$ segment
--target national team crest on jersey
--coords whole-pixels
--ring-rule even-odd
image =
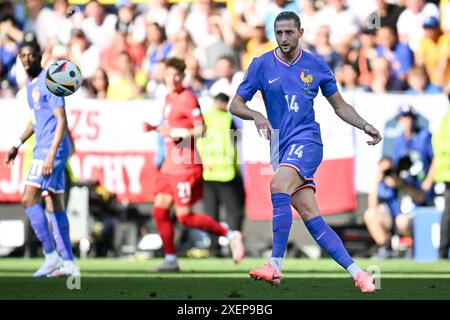
[[[32,96],[34,108],[37,110],[39,110],[41,107],[39,103],[40,96],[40,92],[38,87],[35,87],[32,92]]]
[[[304,84],[304,86],[309,88],[310,87],[313,80],[313,76],[312,74],[308,74],[306,73],[310,70],[306,69],[303,69],[301,72],[300,77]]]

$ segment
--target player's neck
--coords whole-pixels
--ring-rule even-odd
[[[184,87],[180,87],[178,88],[172,88],[174,89],[170,90],[170,94],[177,94],[181,93],[184,89]]]
[[[299,55],[301,50],[299,46],[297,46],[295,50],[290,53],[286,54],[283,53],[280,48],[277,48],[276,51],[277,55],[286,62],[286,63],[291,64],[297,59]]]

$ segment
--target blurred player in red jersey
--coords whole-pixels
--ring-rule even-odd
[[[218,222],[208,215],[192,212],[192,206],[203,197],[203,189],[202,166],[199,155],[195,147],[194,138],[203,134],[205,128],[199,104],[193,92],[184,87],[182,83],[184,76],[185,64],[181,59],[171,58],[165,62],[165,72],[164,79],[168,92],[163,110],[163,123],[155,129],[165,138],[166,152],[166,157],[162,165],[156,184],[156,194],[153,211],[154,218],[158,232],[162,239],[165,256],[165,261],[153,271],[160,272],[175,272],[179,271],[174,242],[174,229],[170,214],[170,208],[174,203],[177,218],[180,223],[188,227],[197,228],[217,235],[224,236],[229,239],[234,262],[239,263],[244,255],[244,249],[242,235],[239,231],[233,231],[224,227]],[[150,126],[144,125],[144,129],[151,130]]]

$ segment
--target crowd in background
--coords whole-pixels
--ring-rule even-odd
[[[101,99],[113,99],[158,98],[165,95],[161,77],[164,72],[163,60],[169,57],[183,58],[187,64],[185,84],[199,95],[216,95],[221,92],[232,97],[252,58],[276,47],[273,25],[274,17],[283,10],[290,10],[299,14],[305,31],[302,41],[302,48],[322,56],[333,70],[342,89],[375,92],[403,91],[409,94],[420,93],[450,92],[450,1],[400,0],[346,0],[262,0],[221,2],[209,0],[200,0],[192,2],[156,0],[143,4],[136,4],[128,0],[119,0],[113,5],[104,5],[97,1],[89,1],[83,6],[70,6],[66,0],[55,0],[50,4],[40,0],[26,0],[22,3],[4,0],[0,4],[0,97],[11,97],[24,85],[25,74],[17,56],[19,43],[24,40],[36,40],[42,48],[45,66],[60,58],[70,59],[80,67],[85,81],[78,95]]]

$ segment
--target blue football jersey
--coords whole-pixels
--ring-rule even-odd
[[[293,141],[313,142],[322,145],[319,125],[315,120],[315,115],[313,107],[313,100],[318,95],[319,86],[324,96],[330,96],[338,91],[333,73],[329,67],[321,58],[302,50],[297,58],[292,64],[288,64],[279,57],[274,49],[254,59],[250,65],[242,82],[237,90],[237,94],[247,101],[251,100],[256,91],[261,91],[269,120],[273,128],[279,130],[279,153],[283,151]]]
[[[63,97],[56,96],[49,91],[45,83],[46,70],[42,70],[38,77],[26,83],[28,103],[31,111],[31,118],[36,140],[36,144],[35,149],[48,149],[51,147],[54,137],[57,124],[57,121],[53,113],[55,108],[65,108],[65,101]],[[70,150],[70,141],[68,135],[66,133],[58,149],[63,149]]]

